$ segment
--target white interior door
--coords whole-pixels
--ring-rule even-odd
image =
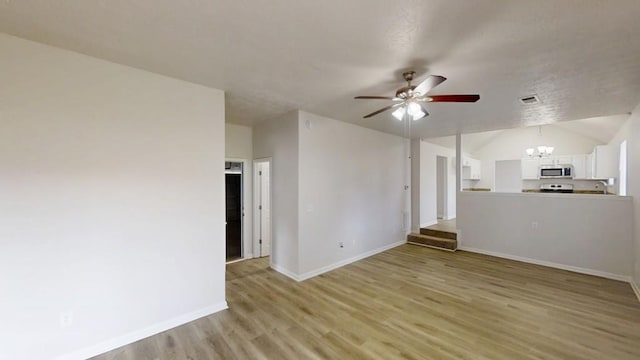
[[[270,161],[256,161],[254,164],[255,181],[254,186],[254,202],[255,206],[254,217],[254,256],[263,257],[270,256],[271,242],[271,226],[270,169]]]

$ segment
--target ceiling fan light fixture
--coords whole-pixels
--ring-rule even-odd
[[[397,120],[402,121],[404,117],[406,111],[406,107],[405,106],[401,106],[393,112],[392,113],[392,114]]]
[[[424,117],[426,114],[422,109],[420,105],[414,102],[412,102],[408,104],[407,109],[408,114],[411,116],[414,121],[418,120]]]

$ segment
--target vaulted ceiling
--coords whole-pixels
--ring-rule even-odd
[[[560,128],[579,136],[587,138],[598,144],[609,144],[625,123],[629,118],[629,114],[615,115],[598,117],[569,121],[558,122],[541,126],[539,131],[544,132],[548,128],[553,127]],[[499,136],[503,134],[510,134],[518,130],[508,129],[500,130],[463,134],[462,141],[463,151],[472,154],[483,148]],[[424,139],[428,142],[455,150],[456,146],[456,136],[445,136]],[[530,146],[530,144],[523,144],[523,146]]]
[[[0,3],[0,31],[10,34],[115,62],[224,90],[228,122],[250,125],[276,118],[287,111],[299,109],[391,133],[423,138],[627,113],[640,101],[640,0],[540,0],[534,1],[490,0],[483,1],[451,0],[392,1],[376,0],[339,0],[317,1],[280,0],[256,1],[155,0],[71,1],[5,0]],[[387,112],[370,119],[362,119],[363,115],[386,105],[385,101],[353,100],[355,95],[391,95],[403,84],[400,74],[407,69],[417,70],[419,80],[429,74],[443,75],[449,79],[434,90],[432,94],[479,93],[482,99],[476,104],[429,103],[430,117],[412,123],[410,131]],[[521,105],[517,98],[536,93],[543,103],[535,105]]]

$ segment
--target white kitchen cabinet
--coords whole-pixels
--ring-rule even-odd
[[[522,178],[524,180],[537,180],[539,175],[540,159],[536,158],[525,158],[521,160]]]
[[[554,165],[560,166],[565,165],[571,165],[573,160],[573,156],[571,155],[558,155],[560,156],[556,156],[552,157],[552,158],[554,162],[553,166]]]
[[[543,158],[538,158],[538,165],[541,166],[553,166],[557,165],[556,158],[554,157],[547,157]]]
[[[591,163],[587,161],[588,155],[584,154],[579,155],[573,155],[570,163],[573,167],[573,175],[574,179],[589,179],[591,174],[587,170],[591,165]]]
[[[480,180],[481,174],[481,161],[473,158],[463,157],[463,180]]]
[[[604,145],[600,145],[595,147],[591,155],[592,159],[591,163],[592,167],[592,179],[603,179],[616,178],[618,177],[619,159],[619,150],[617,146]]]
[[[481,161],[476,159],[473,159],[470,166],[471,171],[471,179],[474,180],[480,180],[481,176]]]

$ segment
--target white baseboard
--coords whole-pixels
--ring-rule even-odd
[[[280,266],[276,264],[270,264],[270,267],[274,270],[296,281],[301,281],[297,275],[291,271]]]
[[[630,281],[629,281],[632,288],[639,301],[640,301],[640,287],[631,277]]]
[[[385,251],[401,245],[406,244],[406,240],[402,240],[394,243],[377,248],[344,260],[342,260],[330,265],[322,267],[318,269],[307,272],[298,276],[298,281],[303,281],[346,265],[354,262]]]
[[[107,352],[132,343],[154,335],[173,328],[228,308],[226,301],[224,301],[190,313],[179,316],[175,318],[152,325],[143,329],[137,330],[79,350],[74,352],[62,355],[55,358],[55,360],[84,360]]]
[[[493,256],[512,260],[555,268],[574,272],[596,276],[626,282],[631,282],[631,277],[623,275],[615,274],[602,271],[568,265],[546,261],[528,258],[502,253],[480,249],[462,246],[458,246],[458,250],[460,250]]]

